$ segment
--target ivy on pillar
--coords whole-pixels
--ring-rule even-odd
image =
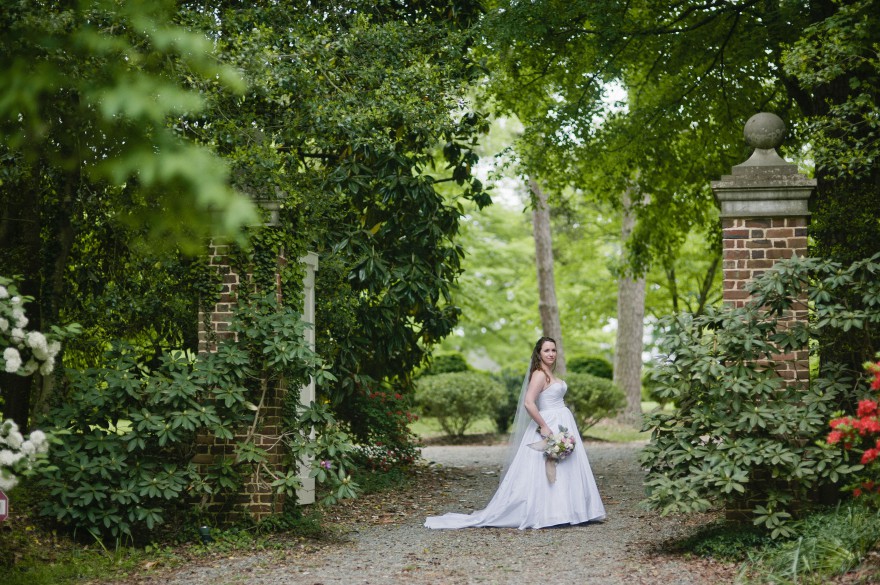
[[[229,328],[241,288],[247,289],[252,286],[251,274],[238,274],[230,257],[230,247],[224,242],[211,241],[208,252],[210,265],[217,271],[222,283],[219,297],[212,308],[200,313],[199,336],[199,353],[216,352],[221,341],[234,335]],[[244,482],[241,492],[230,497],[208,502],[208,509],[234,520],[244,515],[257,520],[281,511],[283,497],[275,493],[269,484],[255,474]],[[283,440],[283,403],[288,389],[283,382],[269,388],[255,427],[254,440],[257,446],[268,451],[268,464],[280,472],[285,459]],[[231,442],[204,434],[198,436],[193,463],[202,466],[212,465],[220,458],[233,456],[233,447]],[[306,322],[314,324],[315,274],[318,268],[318,256],[311,252],[299,260],[305,264],[303,317]],[[297,492],[297,503],[308,504],[315,502],[315,479],[308,476],[310,461],[301,461],[299,465],[299,476],[303,488]],[[278,254],[275,284],[278,303],[284,302],[281,286],[281,271],[288,260],[283,249]],[[267,225],[278,225],[278,205],[271,201],[256,201],[268,214]],[[304,405],[315,399],[314,380],[299,390],[299,399]],[[314,329],[309,327],[306,331],[307,342],[314,349]],[[243,430],[236,434],[236,438],[244,437]]]
[[[733,167],[730,174],[710,184],[720,204],[723,235],[723,300],[734,308],[744,306],[749,300],[748,283],[762,274],[779,260],[807,254],[807,228],[810,215],[808,203],[817,181],[799,172],[796,166],[780,157],[776,149],[782,144],[786,131],[784,122],[773,113],[759,113],[749,119],[744,128],[745,141],[755,150],[747,161]],[[779,356],[775,366],[781,377],[790,382],[809,380],[808,350],[801,350]],[[808,319],[806,301],[794,305],[791,313],[783,317],[790,322]]]

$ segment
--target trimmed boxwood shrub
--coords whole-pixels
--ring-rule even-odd
[[[609,380],[592,375],[574,372],[569,372],[566,377],[566,381],[568,388],[565,398],[576,419],[581,433],[603,419],[615,416],[626,404],[626,395]]]
[[[567,370],[574,373],[588,374],[609,380],[613,379],[613,367],[611,361],[599,356],[574,356],[567,360],[566,366]]]
[[[479,418],[492,415],[505,398],[505,387],[487,374],[475,372],[453,372],[422,377],[416,383],[416,403],[420,408],[424,416],[435,417],[444,431],[454,437],[462,437],[469,426]]]
[[[498,433],[506,433],[512,423],[515,416],[517,404],[523,381],[523,373],[518,371],[508,370],[503,370],[499,373],[492,376],[505,387],[505,397],[499,404],[492,415]]]
[[[471,370],[464,355],[458,352],[451,352],[449,353],[443,353],[432,356],[430,363],[421,375],[426,376],[457,372],[466,372]]]

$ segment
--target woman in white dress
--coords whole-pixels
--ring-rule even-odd
[[[472,527],[492,527],[537,528],[604,520],[605,512],[574,417],[562,400],[567,389],[565,382],[555,378],[556,344],[552,338],[542,337],[536,344],[532,354],[530,368],[523,385],[512,432],[510,450],[497,490],[486,507],[470,514],[451,513],[426,518],[425,527],[437,529],[454,529]],[[575,450],[556,465],[556,481],[551,483],[546,472],[544,453],[528,446],[560,430],[560,426],[566,429],[575,437]]]

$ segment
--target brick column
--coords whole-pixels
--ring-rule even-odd
[[[200,309],[198,330],[199,346],[199,353],[208,353],[217,351],[217,342],[234,336],[229,330],[233,308],[237,300],[237,293],[240,282],[239,275],[234,272],[229,261],[229,245],[223,241],[211,240],[208,246],[208,254],[209,264],[221,277],[221,287],[220,298],[211,311],[207,313]]]
[[[786,162],[776,151],[785,135],[785,124],[775,114],[761,113],[750,118],[745,127],[744,134],[747,143],[755,149],[751,157],[711,185],[720,204],[723,234],[723,300],[736,308],[745,305],[749,297],[746,287],[749,281],[760,276],[779,259],[807,255],[808,200],[817,182],[798,172],[796,165]],[[779,356],[774,364],[781,377],[792,382],[807,382],[809,378],[808,349]],[[806,302],[796,305],[783,321],[807,320]]]
[[[234,335],[229,328],[240,285],[247,286],[248,275],[236,275],[229,260],[229,246],[212,240],[208,251],[210,263],[222,278],[221,297],[210,312],[199,314],[199,352],[206,353],[217,351],[218,342]],[[208,503],[209,510],[231,520],[246,516],[258,520],[281,511],[283,497],[276,495],[268,484],[254,475],[246,479],[241,492],[226,498],[216,498]],[[269,452],[267,464],[281,472],[285,454],[282,442],[282,407],[288,388],[283,384],[267,388],[259,419],[256,423],[253,438],[257,446]],[[200,466],[208,466],[221,458],[234,456],[233,442],[222,440],[207,434],[200,434],[196,440],[196,454],[192,461]],[[318,256],[312,253],[300,259],[306,266],[303,315],[307,322],[314,324],[315,273],[318,267]],[[315,501],[315,482],[308,475],[310,461],[301,461],[299,465],[299,475],[304,487],[296,493],[298,504],[309,504]],[[307,403],[315,399],[315,387],[312,381],[299,390],[301,402]],[[278,257],[279,275],[276,280],[278,296],[281,302],[280,270],[287,261],[283,253]],[[313,348],[315,339],[314,329],[306,330],[306,339]],[[236,431],[235,440],[246,438],[249,428],[243,428]]]
[[[218,345],[222,340],[232,338],[234,334],[229,329],[234,307],[238,300],[239,287],[248,286],[249,278],[247,274],[240,275],[235,272],[229,258],[229,246],[222,242],[214,240],[209,243],[208,255],[210,264],[220,274],[222,285],[219,301],[210,310],[199,314],[199,353],[209,353],[217,351]],[[280,512],[283,501],[257,473],[246,478],[240,492],[226,497],[215,497],[207,503],[209,511],[228,520],[236,520],[247,517],[259,520],[269,515]],[[283,445],[280,440],[281,432],[281,413],[285,390],[281,385],[267,387],[258,419],[254,424],[253,442],[268,452],[268,466],[281,470],[284,457]],[[246,439],[250,430],[250,425],[246,428],[237,429],[232,441],[223,440],[205,433],[200,433],[196,440],[196,452],[192,462],[204,468],[224,458],[234,458],[234,442]],[[283,254],[279,258],[279,266],[285,262]]]

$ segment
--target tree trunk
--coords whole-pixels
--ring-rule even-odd
[[[539,309],[543,334],[556,340],[557,352],[556,373],[561,376],[565,376],[566,368],[559,312],[555,289],[552,242],[549,208],[546,195],[534,179],[530,177],[529,186],[534,198],[533,229],[536,253],[536,263],[539,294]]]
[[[616,346],[614,360],[613,381],[626,395],[627,405],[624,411],[618,418],[623,422],[630,424],[640,424],[642,415],[641,404],[641,381],[644,319],[645,311],[646,282],[644,277],[635,278],[627,271],[622,271],[618,286]],[[631,194],[629,190],[623,194],[623,204],[624,212],[621,233],[622,244],[625,245],[635,225],[635,215],[632,209]]]

